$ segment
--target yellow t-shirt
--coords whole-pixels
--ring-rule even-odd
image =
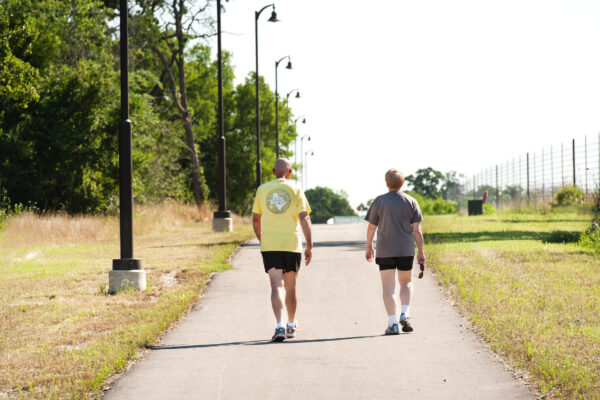
[[[253,207],[253,213],[262,215],[262,230],[261,251],[275,251],[302,252],[301,231],[298,215],[303,212],[311,213],[311,209],[303,192],[288,180],[284,178],[279,178],[263,184],[258,188]]]

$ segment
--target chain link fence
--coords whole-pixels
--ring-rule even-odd
[[[488,192],[486,203],[500,209],[511,207],[538,206],[551,202],[559,189],[566,186],[574,185],[583,191],[589,201],[600,186],[600,133],[592,137],[588,136],[575,140],[543,148],[537,152],[520,154],[502,163],[490,166],[469,177],[465,177],[461,185],[460,191],[463,195],[458,198],[461,208],[466,208],[466,202],[470,199],[482,199],[484,192]]]

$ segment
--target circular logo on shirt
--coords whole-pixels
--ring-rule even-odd
[[[291,203],[291,197],[289,193],[285,189],[277,188],[270,191],[267,196],[266,199],[267,208],[272,212],[277,214],[281,214],[285,213],[288,209]]]

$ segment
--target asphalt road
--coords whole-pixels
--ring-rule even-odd
[[[297,316],[300,326],[296,338],[279,343],[270,343],[275,324],[270,305],[270,286],[262,265],[258,244],[254,241],[242,247],[233,258],[234,270],[217,274],[204,294],[188,316],[140,361],[113,383],[105,399],[262,399],[381,399],[398,398],[423,399],[535,399],[534,393],[506,370],[504,365],[491,354],[446,300],[428,271],[422,280],[415,279],[411,319],[415,332],[396,336],[382,336],[387,323],[376,265],[364,261],[366,224],[314,225],[315,248],[311,265],[301,269],[299,277],[299,304]]]

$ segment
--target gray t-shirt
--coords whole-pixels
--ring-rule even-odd
[[[422,213],[416,200],[410,196],[400,191],[391,191],[383,195],[378,196],[371,205],[366,215],[365,220],[377,226],[376,258],[414,256],[414,252],[415,244],[412,232],[412,224],[418,222],[422,222]]]

